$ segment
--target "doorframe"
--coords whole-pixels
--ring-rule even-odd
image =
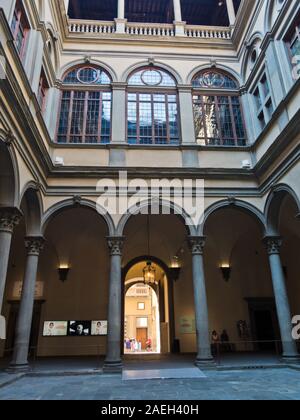
[[[122,306],[121,345],[121,351],[124,356],[124,334],[125,312],[125,304],[126,290],[125,283],[127,275],[131,268],[137,264],[143,262],[150,260],[157,265],[163,270],[166,275],[168,288],[168,300],[169,306],[168,310],[169,316],[169,338],[170,352],[173,353],[176,347],[175,340],[176,335],[175,330],[175,319],[174,296],[174,283],[178,280],[180,272],[180,268],[171,268],[166,265],[162,260],[156,257],[147,255],[143,255],[135,258],[128,262],[122,269]],[[157,293],[157,290],[154,289],[157,294],[159,298],[158,300],[160,315],[160,320],[162,320],[161,313],[165,314],[164,300],[161,296],[161,293]],[[132,283],[130,287],[133,285]]]
[[[275,340],[280,340],[280,332],[276,306],[275,298],[271,297],[272,298],[245,298],[245,300],[248,304],[251,330],[252,334],[254,340],[257,340],[257,333],[255,317],[255,312],[260,311],[268,311],[271,313],[274,331],[275,336]],[[254,347],[255,351],[259,351],[259,347],[258,343],[254,343]]]

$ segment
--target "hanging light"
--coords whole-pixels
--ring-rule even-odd
[[[156,270],[151,261],[148,261],[146,266],[144,267],[143,272],[144,283],[147,285],[156,284]]]
[[[157,284],[156,279],[156,269],[152,263],[150,259],[150,219],[148,214],[147,219],[147,226],[148,246],[148,258],[149,258],[146,265],[143,270],[143,275],[144,283],[147,285],[151,285]]]

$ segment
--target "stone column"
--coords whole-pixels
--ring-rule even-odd
[[[20,307],[17,321],[15,337],[15,342],[12,362],[11,363],[11,368],[15,370],[28,370],[28,357],[33,310],[35,294],[35,289],[38,266],[40,252],[42,251],[44,243],[44,237],[27,237],[25,240],[25,246],[27,250],[27,256],[24,279],[23,282],[22,293]]]
[[[68,15],[68,13],[70,0],[64,0],[65,10],[67,17]]]
[[[116,26],[116,32],[119,33],[125,33],[127,19],[125,19],[125,0],[118,0],[118,15],[116,19],[115,18]]]
[[[200,367],[203,366],[213,364],[213,358],[211,352],[211,347],[209,327],[208,309],[206,289],[204,268],[203,253],[206,238],[201,236],[193,236],[188,238],[192,254],[193,276],[196,324],[197,340],[197,352],[196,365]]]
[[[125,17],[125,0],[118,0],[118,19],[124,19]]]
[[[110,249],[110,265],[111,263],[110,272],[109,297],[108,306],[108,325],[107,348],[107,352],[104,367],[105,372],[119,372],[122,370],[121,349],[121,344],[122,300],[122,272],[121,268],[122,250],[124,242],[124,237],[108,237],[108,245]]]
[[[180,0],[173,0],[174,12],[175,23],[176,22],[182,22],[182,15],[181,8],[181,4]]]
[[[0,208],[0,314],[1,316],[5,288],[6,282],[10,250],[13,231],[15,226],[19,223],[22,216],[21,212],[15,208]]]
[[[234,26],[236,18],[235,10],[233,2],[233,0],[226,0],[226,2],[228,14],[230,26]]]
[[[282,244],[282,238],[278,236],[273,236],[263,239],[267,249],[272,277],[273,287],[280,329],[281,337],[283,348],[283,359],[289,361],[300,358],[299,356],[295,342],[292,337],[292,318],[291,313],[283,269],[280,255],[280,251]]]

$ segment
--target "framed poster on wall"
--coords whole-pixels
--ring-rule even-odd
[[[68,335],[71,336],[90,336],[91,334],[91,321],[70,321],[69,324],[68,331]]]
[[[67,336],[68,325],[68,321],[46,321],[45,323],[44,321],[43,336],[46,337],[52,337]]]
[[[93,336],[105,336],[107,335],[108,323],[107,321],[92,321],[91,334]]]

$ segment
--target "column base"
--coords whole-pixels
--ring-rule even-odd
[[[123,367],[122,361],[121,360],[119,361],[113,361],[115,362],[106,361],[104,362],[103,371],[105,373],[113,373],[115,374],[122,373]]]
[[[300,355],[290,355],[292,356],[287,355],[283,355],[281,359],[282,362],[286,364],[300,364]]]
[[[30,366],[27,362],[27,364],[12,364],[5,370],[9,373],[13,373],[11,374],[18,373],[24,373],[29,371],[30,370]]]
[[[195,366],[201,369],[210,368],[214,368],[216,367],[216,363],[214,359],[212,358],[203,359],[199,359],[197,358],[195,362]]]

